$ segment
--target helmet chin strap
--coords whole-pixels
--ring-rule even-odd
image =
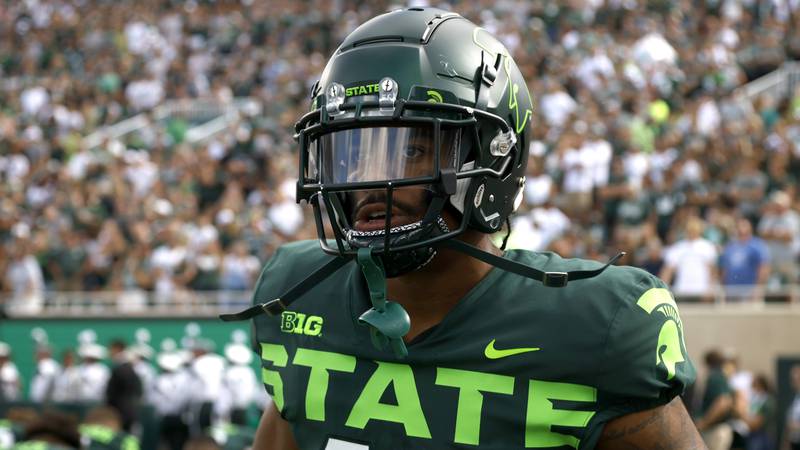
[[[386,274],[383,251],[372,246],[364,246],[357,249],[356,262],[364,275],[369,292],[372,307],[358,317],[358,321],[369,327],[372,344],[381,351],[388,346],[399,359],[407,356],[408,352],[403,339],[410,329],[410,317],[401,304],[386,299]],[[448,239],[437,245],[458,251],[504,270],[539,281],[548,287],[565,287],[568,282],[595,277],[601,273],[626,253],[619,253],[605,264],[597,269],[565,272],[546,272],[484,251],[458,239]],[[293,286],[280,297],[251,307],[238,313],[219,315],[223,321],[237,321],[250,319],[264,313],[271,316],[279,315],[288,308],[290,304],[349,262],[351,258],[337,256],[330,260],[310,275]],[[433,254],[422,265],[426,265],[436,252],[432,248]]]
[[[494,266],[506,271],[541,282],[544,286],[558,288],[567,286],[568,282],[591,278],[599,275],[627,253],[620,252],[608,261],[605,265],[593,270],[585,270],[562,272],[543,271],[533,267],[484,251],[473,245],[457,239],[449,239],[438,244],[443,247],[455,250]]]
[[[410,329],[410,319],[408,314],[399,303],[387,300],[386,295],[386,276],[381,259],[373,254],[373,248],[359,248],[357,254],[357,262],[361,269],[367,283],[371,302],[373,306],[359,317],[359,323],[369,326],[372,343],[379,350],[385,349],[389,345],[396,357],[403,358],[407,356],[408,352],[403,339]]]

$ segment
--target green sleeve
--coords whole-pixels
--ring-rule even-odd
[[[593,420],[596,425],[601,425],[617,417],[663,405],[684,392],[685,388],[694,381],[696,375],[694,366],[689,359],[685,344],[683,327],[676,302],[664,283],[659,279],[641,270],[630,268],[623,268],[610,288],[614,291],[616,311],[608,325],[603,352],[598,365],[598,400],[601,404],[601,409]],[[594,430],[596,440],[603,426],[597,426]]]
[[[645,410],[647,406],[666,403],[674,397],[683,393],[686,386],[694,381],[695,370],[687,355],[682,322],[674,298],[661,280],[637,270],[635,283],[631,283],[627,293],[620,293],[623,300],[609,326],[601,372],[599,387],[610,399],[620,399],[628,402],[640,403]]]
[[[599,410],[590,424],[585,448],[593,448],[601,435],[604,424],[615,418],[668,403],[676,396],[681,395],[686,387],[694,381],[696,373],[693,365],[689,359],[683,335],[683,327],[674,298],[661,280],[638,269],[624,268],[621,275],[608,287],[616,292],[615,312],[608,326],[602,354],[598,363],[597,379]]]

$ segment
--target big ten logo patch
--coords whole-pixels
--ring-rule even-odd
[[[322,333],[323,318],[319,316],[309,315],[302,313],[290,311],[284,311],[281,315],[281,331],[288,333],[299,334],[310,336],[318,336]]]

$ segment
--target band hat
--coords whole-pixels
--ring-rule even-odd
[[[153,358],[154,353],[154,349],[150,346],[143,343],[139,343],[131,346],[130,351],[132,354],[141,358],[149,360]]]
[[[253,357],[252,352],[246,345],[238,343],[234,343],[226,345],[224,352],[226,358],[232,363],[238,365],[249,365],[251,362]]]
[[[182,351],[169,351],[167,352],[163,352],[158,355],[156,359],[157,365],[163,370],[172,372],[177,370],[181,368],[184,364],[186,360]]]
[[[85,359],[88,358],[94,359],[101,360],[105,358],[107,352],[105,347],[101,345],[94,343],[88,343],[80,346],[78,350],[78,356]]]

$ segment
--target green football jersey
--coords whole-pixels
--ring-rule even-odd
[[[694,379],[695,371],[687,356],[680,317],[674,299],[660,280],[637,268],[611,266],[599,276],[556,289],[495,267],[438,324],[407,343],[408,357],[400,358],[372,346],[369,330],[356,319],[371,306],[363,278],[357,264],[349,264],[307,292],[279,316],[261,315],[255,319],[255,335],[262,360],[262,381],[283,417],[289,421],[301,450],[375,450],[468,448],[497,449],[538,448],[551,449],[593,449],[605,423],[616,417],[667,403]],[[283,245],[266,265],[254,291],[254,301],[260,303],[276,298],[332,257],[323,253],[314,240]],[[507,258],[548,271],[588,270],[600,267],[596,262],[561,258],[554,254],[515,250],[506,252]]]

